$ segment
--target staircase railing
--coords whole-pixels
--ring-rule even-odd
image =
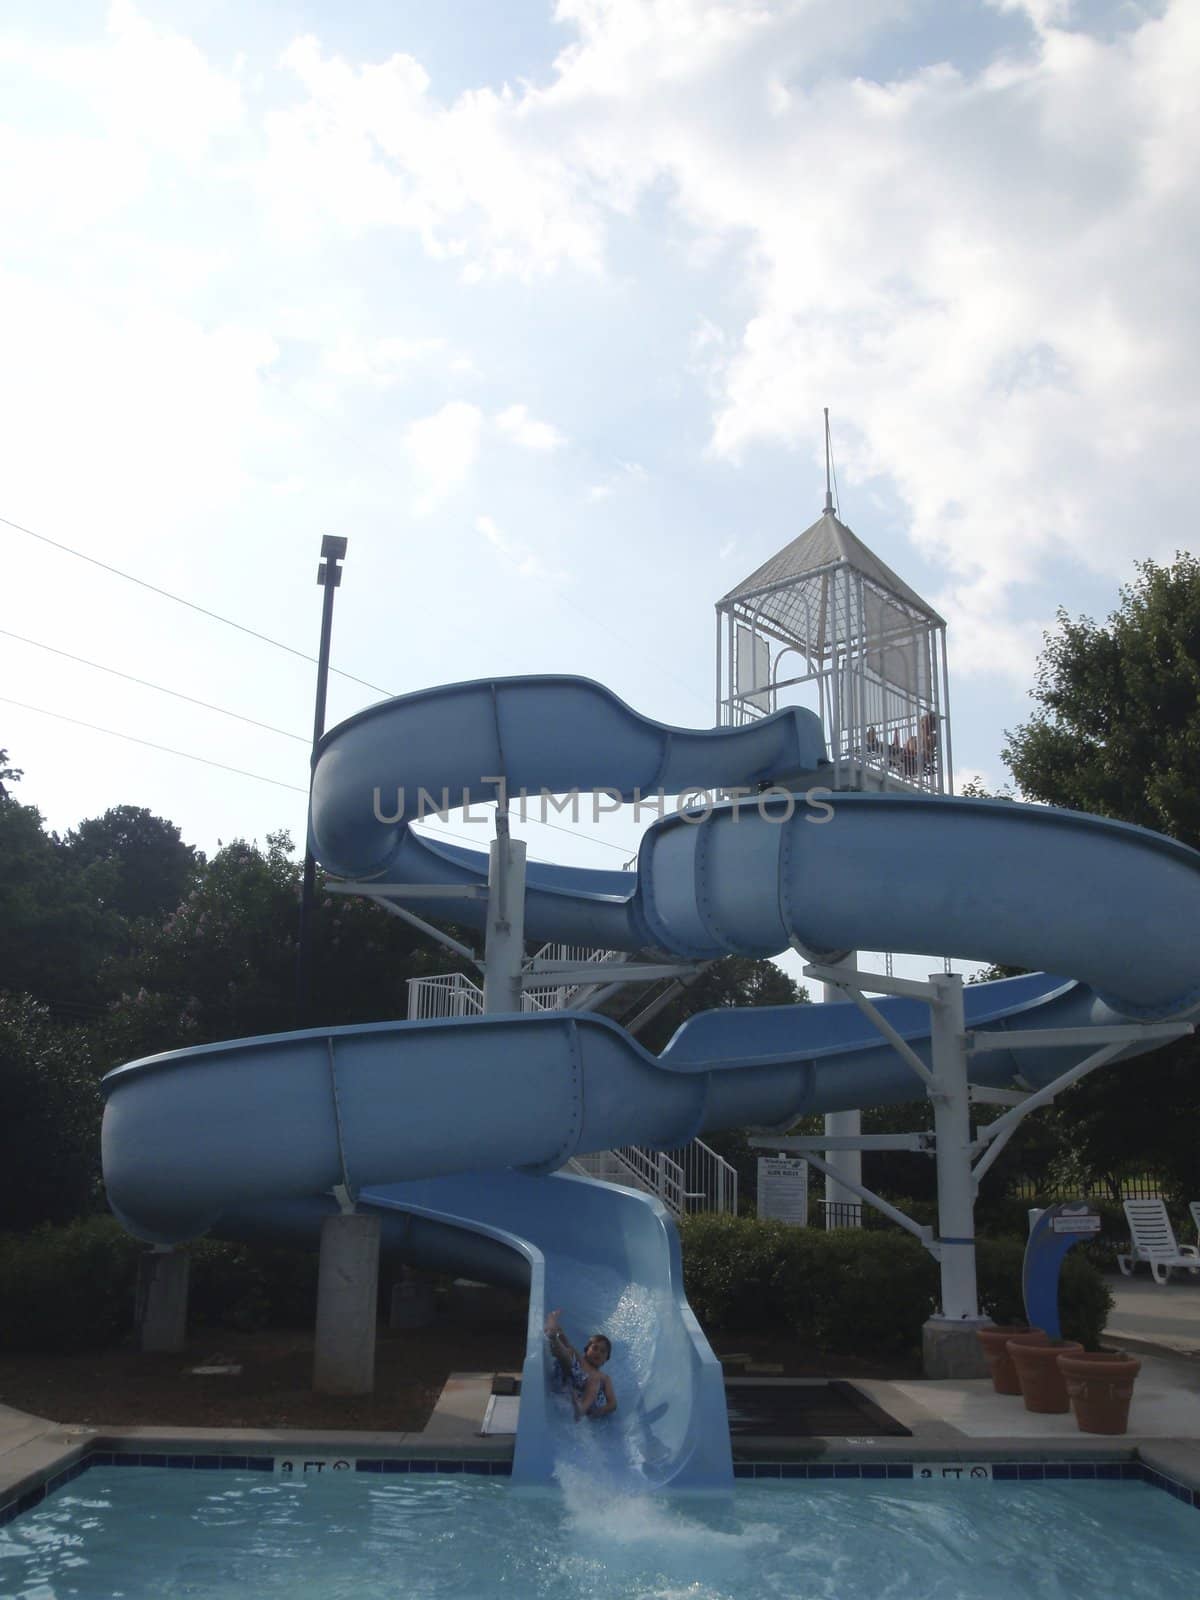
[[[483,989],[462,972],[408,979],[408,1020],[427,1020],[435,1018],[454,1018],[483,1014]],[[575,983],[542,988],[533,987],[523,990],[522,1009],[527,1012],[540,1012],[566,1009],[572,998],[588,985]],[[583,961],[618,964],[625,960],[624,951],[595,951],[586,947],[548,943],[537,951],[535,958],[560,964]]]

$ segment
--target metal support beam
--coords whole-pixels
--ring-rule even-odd
[[[343,881],[327,881],[325,886],[330,892],[351,894],[360,893],[392,899],[410,898],[425,899],[459,899],[476,900],[488,898],[488,889],[480,885],[454,885],[440,884],[428,885],[405,883],[359,882]]]
[[[521,981],[523,988],[546,988],[593,982],[597,979],[609,976],[613,970],[612,963],[553,963],[535,960],[522,972]],[[695,970],[692,966],[677,964],[645,964],[625,963],[620,968],[620,985],[633,982],[649,982],[688,975]]]
[[[806,1156],[809,1162],[827,1177],[834,1176],[846,1188],[901,1227],[915,1236],[936,1260],[941,1260],[941,1246],[933,1237],[933,1229],[927,1225],[918,1224],[881,1197],[860,1183],[854,1183],[833,1172],[828,1163],[813,1153]],[[773,1149],[780,1149],[779,1139],[768,1138],[757,1141],[753,1139],[748,1141],[752,1146]]]
[[[971,1084],[969,1088],[969,1097],[971,1105],[999,1105],[1011,1107],[1023,1104],[1029,1097],[1030,1090],[1007,1090]]]
[[[966,1034],[968,1053],[974,1053],[1064,1046],[1128,1044],[1148,1040],[1164,1042],[1191,1034],[1194,1030],[1193,1023],[1153,1023],[1038,1030],[1034,1029],[1009,1032],[971,1031]]]
[[[804,976],[841,989],[870,990],[875,993],[919,999],[932,1003],[934,996],[931,983],[898,978],[891,975],[864,971],[808,961],[803,970]]]
[[[978,1154],[981,1149],[985,1152],[974,1167],[975,1186],[994,1162],[1021,1122],[1030,1112],[1050,1102],[1063,1090],[1098,1068],[1111,1062],[1125,1046],[1118,1042],[1094,1052],[1082,1062],[1025,1099],[1022,1104],[1009,1111],[981,1130],[972,1148],[972,1154]]]
[[[676,978],[659,994],[650,999],[642,1009],[621,1024],[627,1032],[635,1036],[639,1033],[695,981],[695,979],[713,963],[705,962],[697,965],[686,978]]]
[[[475,951],[413,913],[387,899],[361,887],[357,892],[382,907],[387,913],[400,919],[467,959],[478,969],[482,970],[483,965]]]
[[[927,1091],[932,1092],[934,1075],[912,1048],[863,993],[847,982],[839,986],[844,988],[848,996],[899,1054],[902,1059],[926,1086]]]
[[[929,1131],[903,1134],[884,1134],[790,1136],[748,1139],[749,1145],[754,1148],[769,1148],[783,1153],[837,1150],[880,1151],[887,1150],[934,1154],[934,1135]]]

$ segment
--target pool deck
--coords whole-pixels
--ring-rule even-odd
[[[1116,1303],[1104,1338],[1139,1355],[1142,1361],[1126,1435],[1109,1437],[1079,1433],[1072,1415],[1037,1415],[1025,1411],[1020,1399],[995,1395],[989,1380],[852,1380],[854,1386],[911,1431],[911,1437],[737,1437],[734,1461],[809,1463],[1121,1461],[1137,1460],[1193,1490],[1200,1491],[1200,1281],[1189,1277],[1165,1286],[1155,1286],[1147,1276],[1112,1283]],[[126,1454],[177,1454],[407,1458],[426,1461],[507,1462],[512,1456],[512,1435],[480,1434],[493,1374],[464,1372],[450,1377],[423,1432],[388,1433],[282,1429],[214,1429],[167,1427],[79,1428],[0,1406],[0,1507],[99,1449]]]

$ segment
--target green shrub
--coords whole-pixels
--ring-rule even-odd
[[[317,1252],[228,1243],[202,1238],[190,1243],[189,1322],[193,1325],[256,1331],[265,1327],[311,1327],[315,1317]]]
[[[1097,1268],[1082,1255],[1082,1247],[1077,1247],[1063,1260],[1059,1285],[1059,1310],[1063,1337],[1078,1340],[1091,1350],[1097,1349],[1113,1302],[1111,1293]],[[1025,1316],[1021,1286],[1025,1241],[1019,1238],[977,1241],[976,1254],[980,1309],[998,1323],[1024,1322]]]
[[[117,1343],[132,1330],[138,1256],[145,1247],[126,1234],[112,1217],[99,1216],[61,1226],[44,1225],[28,1235],[0,1236],[0,1348],[60,1353],[103,1347]]]
[[[937,1284],[936,1265],[918,1243],[904,1235],[850,1230],[820,1231],[747,1218],[706,1215],[686,1218],[681,1226],[686,1291],[697,1316],[709,1329],[790,1331],[800,1342],[863,1356],[907,1353],[920,1345],[920,1327],[933,1308]]]
[[[0,1236],[0,1348],[62,1353],[110,1347],[133,1335],[139,1258],[150,1248],[127,1234],[111,1216],[97,1216],[61,1226],[45,1225],[28,1234]],[[265,1326],[311,1327],[315,1310],[317,1260],[314,1252],[249,1247],[202,1239],[189,1244],[189,1325],[254,1331]]]
[[[711,1327],[751,1326],[759,1322],[775,1327],[786,1326],[787,1318],[779,1296],[782,1257],[792,1230],[782,1223],[707,1213],[685,1218],[681,1225],[685,1279],[688,1297],[697,1315]]]
[[[738,1332],[789,1330],[800,1343],[861,1358],[907,1355],[920,1348],[922,1324],[938,1309],[940,1282],[938,1265],[916,1239],[900,1230],[817,1230],[746,1218],[705,1215],[686,1218],[681,1225],[685,1287],[694,1311],[707,1330]],[[1060,1284],[1060,1304],[1064,1334],[1096,1349],[1112,1301],[1100,1275],[1077,1251],[1064,1262]],[[981,1310],[999,1322],[1023,1319],[1021,1280],[1024,1240],[979,1240],[977,1258]]]

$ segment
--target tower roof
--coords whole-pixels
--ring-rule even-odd
[[[944,625],[944,620],[862,542],[831,510],[827,509],[812,525],[727,593],[719,604],[741,600],[747,601],[767,590],[846,564],[891,596],[901,600],[937,625]]]

